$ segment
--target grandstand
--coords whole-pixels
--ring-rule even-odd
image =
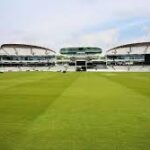
[[[131,71],[129,72],[136,71],[150,71],[150,42],[144,42],[142,43],[135,43],[119,46],[111,49],[107,51],[105,55],[102,54],[102,49],[95,47],[78,47],[62,48],[58,54],[54,51],[48,48],[38,46],[21,44],[5,44],[0,47],[0,72],[17,71],[51,71],[55,72],[57,71],[61,72],[66,71],[70,71],[72,72],[77,71],[104,72],[108,72],[112,71],[117,72],[119,71],[124,72]]]
[[[150,42],[144,42],[142,43],[135,43],[119,46],[109,50],[106,53],[106,59],[107,67],[110,69],[117,71],[150,71]]]
[[[0,51],[0,71],[47,71],[52,67],[55,65],[55,53],[53,50],[46,48],[37,46],[20,44],[5,44],[1,46]]]
[[[68,68],[72,68],[71,70],[81,71],[85,71],[93,69],[102,68],[106,68],[106,63],[104,58],[103,60],[102,54],[102,50],[101,48],[93,47],[71,47],[69,48],[62,48],[60,51],[61,56],[60,54],[58,61],[57,59],[57,64],[61,64],[64,65],[64,64],[68,65]]]

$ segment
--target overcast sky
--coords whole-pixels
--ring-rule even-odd
[[[18,43],[31,44],[43,46],[48,47],[57,51],[62,47],[75,46],[97,46],[102,48],[106,50],[115,46],[122,44],[134,42],[150,41],[150,0],[0,0],[0,44],[7,43]]]

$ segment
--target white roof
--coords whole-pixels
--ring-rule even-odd
[[[144,43],[138,43],[125,45],[121,46],[111,49],[106,52],[107,55],[118,55],[133,54],[150,54],[150,42],[146,42]]]
[[[16,44],[4,44],[6,45],[2,45],[0,51],[0,55],[14,55],[19,56],[17,55],[24,56],[32,56],[34,55],[39,56],[43,56],[54,55],[55,52],[47,48],[35,46],[30,45]]]

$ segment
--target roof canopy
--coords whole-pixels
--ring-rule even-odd
[[[0,47],[3,49],[4,48],[31,48],[45,50],[50,51],[54,53],[56,53],[56,52],[48,48],[37,46],[33,45],[19,44],[4,44]]]
[[[108,51],[121,48],[134,47],[146,46],[150,46],[150,42],[142,42],[140,43],[135,43],[127,44],[115,47],[109,50]]]

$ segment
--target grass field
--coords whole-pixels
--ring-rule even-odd
[[[28,72],[26,73],[8,73],[0,74],[0,150],[149,150],[150,148],[150,73],[68,73],[64,74],[60,73],[32,72]]]

